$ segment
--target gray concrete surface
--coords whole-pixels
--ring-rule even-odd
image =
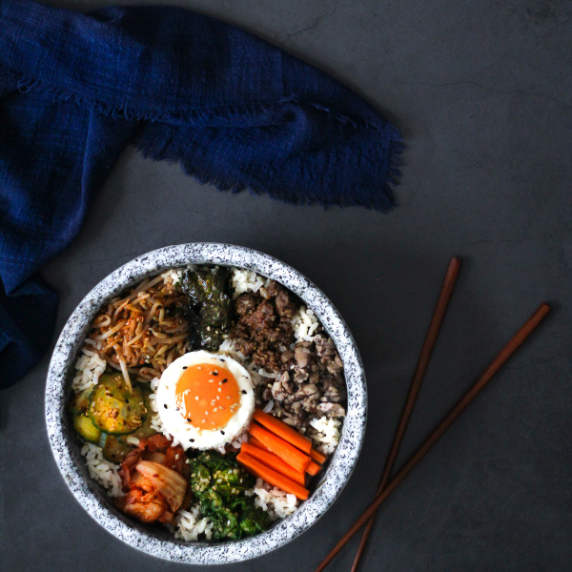
[[[571,195],[572,171],[572,4],[548,0],[399,2],[364,0],[313,1],[293,0],[179,0],[176,4],[224,19],[255,33],[336,76],[382,110],[403,130],[408,146],[402,183],[397,192],[400,206],[387,216],[358,209],[296,208],[259,197],[223,194],[182,175],[177,165],[148,162],[128,148],[99,195],[77,242],[45,269],[45,277],[61,292],[57,331],[87,291],[113,269],[140,253],[168,244],[197,241],[223,241],[249,246],[277,256],[305,273],[331,297],[349,323],[365,360],[370,396],[370,414],[365,448],[351,481],[336,504],[319,523],[290,545],[259,559],[226,567],[230,571],[311,572],[372,499],[446,266],[452,254],[464,258],[459,283],[398,460],[402,464],[542,300],[552,302],[555,311],[386,504],[380,514],[362,568],[364,572],[523,571],[564,571],[572,569],[572,455],[571,310],[572,278]],[[47,357],[23,381],[0,395],[0,571],[73,572],[180,570],[180,565],[161,562],[124,546],[96,524],[74,500],[57,471],[46,438],[42,409]],[[355,540],[328,569],[332,572],[348,571],[357,545]],[[113,1],[55,0],[54,4],[85,10]]]

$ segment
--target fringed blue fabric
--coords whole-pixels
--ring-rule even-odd
[[[85,15],[24,0],[0,0],[0,276],[3,286],[0,313],[0,386],[12,383],[35,363],[42,348],[32,358],[25,350],[21,361],[11,370],[15,355],[4,348],[39,344],[38,339],[30,343],[18,320],[7,323],[6,300],[11,297],[24,303],[32,297],[14,296],[42,265],[69,245],[80,229],[91,200],[126,145],[132,141],[145,156],[158,160],[180,161],[185,172],[226,191],[237,192],[246,189],[294,204],[353,205],[387,211],[393,204],[390,186],[397,179],[402,144],[398,131],[362,99],[325,74],[253,36],[217,20],[172,7],[109,7]],[[55,305],[55,298],[38,280],[28,289]],[[50,331],[53,310],[40,327]],[[12,301],[10,315],[14,316],[16,302]]]

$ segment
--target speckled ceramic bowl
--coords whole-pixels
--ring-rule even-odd
[[[359,456],[366,426],[367,396],[363,366],[353,338],[341,316],[325,295],[303,275],[276,259],[254,250],[232,245],[208,243],[194,243],[163,248],[138,257],[110,274],[87,295],[73,313],[64,328],[55,348],[48,372],[45,405],[48,435],[55,459],[67,484],[78,501],[97,522],[116,537],[133,547],[160,558],[178,562],[203,565],[230,563],[257,557],[284,545],[308,529],[328,510],[347,483]],[[236,541],[212,543],[178,541],[160,525],[145,525],[128,518],[115,508],[103,489],[89,478],[84,461],[80,455],[80,443],[63,412],[70,395],[75,362],[90,324],[101,306],[126,288],[142,280],[145,276],[154,275],[168,268],[184,266],[190,263],[209,263],[246,268],[278,281],[300,297],[316,314],[334,341],[344,363],[348,394],[348,410],[339,444],[321,480],[314,486],[310,497],[290,516],[276,522],[265,532],[254,537]]]

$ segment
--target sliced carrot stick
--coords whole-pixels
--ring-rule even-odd
[[[256,409],[253,415],[253,418],[270,431],[274,433],[292,445],[303,451],[307,454],[309,454],[312,447],[312,442],[309,438],[305,437],[286,423],[273,416],[266,413],[260,409]]]
[[[311,458],[281,438],[265,429],[256,423],[252,423],[249,429],[249,433],[255,437],[260,441],[273,453],[285,462],[293,467],[298,471],[303,473],[311,462]]]
[[[311,461],[311,462],[308,467],[307,466],[306,472],[312,476],[315,476],[317,473],[321,471],[322,467],[317,463],[313,461]]]
[[[263,450],[250,444],[242,442],[241,451],[250,456],[256,459],[268,467],[303,486],[305,485],[305,474],[297,471],[274,454]]]
[[[327,456],[325,456],[314,449],[311,449],[310,454],[311,458],[315,461],[321,464],[325,463],[326,457]]]
[[[265,451],[271,453],[270,449],[269,449],[260,441],[255,437],[251,435],[250,434],[248,443]]]
[[[277,472],[271,469],[252,457],[246,454],[241,451],[236,458],[238,462],[242,464],[245,468],[255,476],[260,478],[272,485],[282,490],[287,493],[294,494],[299,500],[306,500],[309,495],[309,491],[305,488]]]

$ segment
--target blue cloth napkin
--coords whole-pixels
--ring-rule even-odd
[[[0,299],[0,388],[12,384],[37,362],[49,344],[57,298],[34,274],[49,260],[69,245],[80,229],[91,200],[126,145],[133,142],[144,155],[156,160],[180,161],[185,172],[222,190],[237,192],[245,188],[294,204],[355,205],[386,211],[392,204],[390,185],[398,175],[401,141],[397,130],[363,100],[325,74],[253,36],[217,20],[172,7],[108,7],[85,15],[24,0],[0,0],[0,278],[3,284]]]

